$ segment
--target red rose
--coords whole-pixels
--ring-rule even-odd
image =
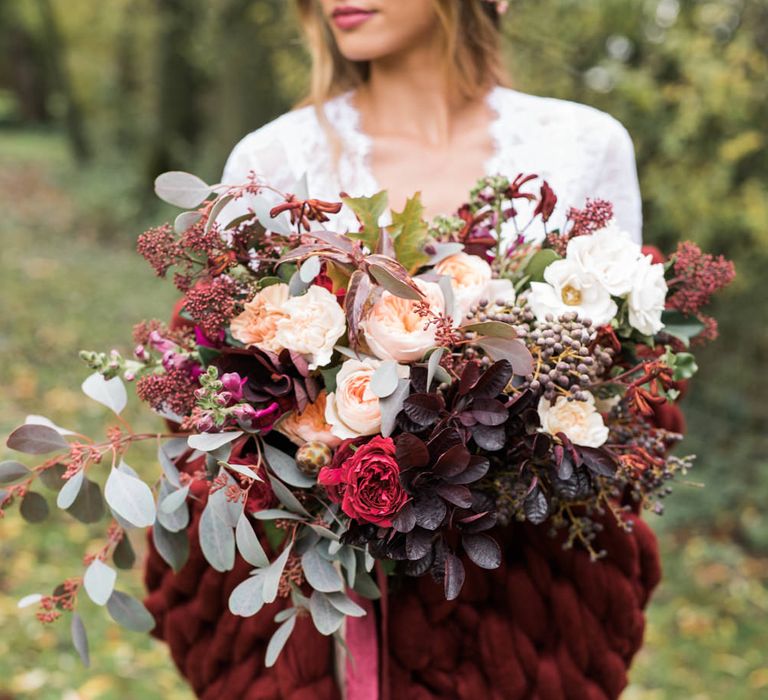
[[[390,527],[393,519],[409,499],[400,482],[400,469],[395,459],[395,443],[389,438],[377,436],[353,451],[354,441],[345,441],[338,449],[330,466],[322,469],[317,480],[325,486],[331,499],[340,504],[345,514],[352,518],[372,523],[382,527]]]

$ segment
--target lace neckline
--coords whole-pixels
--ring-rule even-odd
[[[383,189],[374,174],[371,161],[373,148],[373,138],[363,130],[361,114],[354,103],[354,91],[350,90],[336,98],[337,103],[344,113],[344,118],[337,121],[344,130],[341,136],[344,146],[342,158],[347,159],[348,172],[355,173],[355,179],[362,191],[374,193]],[[484,163],[484,174],[488,176],[501,172],[502,168],[505,123],[502,111],[502,95],[505,89],[500,86],[495,86],[489,90],[485,98],[485,103],[492,115],[491,121],[487,128],[491,139],[491,153]]]

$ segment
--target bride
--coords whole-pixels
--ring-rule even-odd
[[[313,59],[309,103],[248,134],[233,150],[225,168],[224,183],[242,184],[252,173],[287,194],[306,173],[310,196],[336,202],[340,193],[367,197],[385,188],[396,211],[419,189],[428,216],[455,212],[480,176],[536,173],[546,179],[560,197],[553,221],[562,221],[569,207],[582,207],[587,195],[612,201],[618,224],[641,240],[641,207],[632,143],[625,129],[610,115],[572,102],[524,94],[505,87],[499,48],[501,15],[505,3],[482,0],[297,0]],[[472,571],[458,601],[446,601],[426,578],[398,582],[397,605],[389,605],[385,593],[377,609],[347,627],[346,639],[356,661],[339,672],[339,684],[348,700],[385,698],[497,700],[617,697],[627,683],[626,668],[642,641],[644,605],[659,576],[655,544],[650,530],[639,519],[631,536],[612,525],[603,533],[617,555],[592,564],[586,552],[566,551],[539,529],[513,525],[502,535],[505,565],[497,571]],[[171,619],[179,630],[167,636],[174,657],[201,698],[233,697],[266,700],[336,700],[339,694],[330,669],[330,642],[301,621],[274,669],[263,668],[264,650],[275,626],[266,612],[247,620],[234,619],[223,602],[237,581],[235,574],[221,575],[209,568],[196,548],[191,554],[201,583],[171,574],[157,556],[148,570],[149,606],[160,619]],[[328,226],[343,231],[358,228],[353,215],[343,210]]]
[[[506,88],[499,49],[501,13],[507,3],[484,0],[296,0],[312,56],[311,90],[307,105],[290,112],[246,136],[234,149],[225,168],[224,183],[240,183],[252,172],[286,192],[306,173],[312,197],[334,201],[342,191],[351,196],[368,196],[386,188],[391,206],[399,211],[407,198],[419,190],[428,216],[453,213],[465,200],[471,188],[482,175],[533,173],[546,179],[560,198],[553,222],[559,224],[570,206],[583,207],[586,195],[612,201],[617,223],[641,241],[641,206],[632,141],[619,121],[591,107],[557,99],[534,96]],[[337,230],[357,229],[353,214],[345,209],[335,223]]]

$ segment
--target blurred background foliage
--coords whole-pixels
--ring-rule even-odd
[[[505,50],[514,87],[524,91],[576,100],[611,112],[627,126],[635,141],[644,200],[645,239],[669,252],[682,237],[735,259],[739,278],[713,309],[721,322],[721,340],[699,353],[701,375],[684,401],[691,431],[684,449],[700,456],[688,485],[678,485],[664,518],[651,518],[662,540],[666,577],[650,609],[647,645],[635,664],[628,699],[768,697],[768,667],[763,644],[768,615],[768,520],[763,506],[768,487],[768,373],[768,297],[764,285],[768,245],[768,0],[516,0],[505,23]],[[179,167],[215,180],[234,142],[300,100],[308,76],[307,62],[287,0],[0,0],[0,387],[0,433],[6,434],[29,413],[43,413],[65,425],[88,431],[102,428],[104,414],[80,395],[78,387],[86,373],[77,359],[78,349],[129,348],[129,326],[144,317],[166,317],[174,296],[132,251],[136,234],[168,213],[154,202],[150,182],[161,171]],[[26,593],[46,590],[77,571],[77,556],[97,544],[100,531],[56,519],[54,526],[30,528],[13,512],[0,525],[0,698],[57,700],[170,699],[191,697],[160,644],[118,630],[94,607],[84,609],[93,642],[94,669],[84,672],[69,649],[66,624],[42,629],[29,611],[16,611],[15,601]],[[130,418],[150,427],[153,421],[134,406]],[[120,584],[138,594],[139,572]],[[149,467],[149,455],[139,452],[138,467]]]

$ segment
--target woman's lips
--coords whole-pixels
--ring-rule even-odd
[[[337,27],[342,30],[351,30],[356,28],[365,22],[373,16],[375,12],[352,6],[343,6],[335,9],[332,14],[332,20]]]

